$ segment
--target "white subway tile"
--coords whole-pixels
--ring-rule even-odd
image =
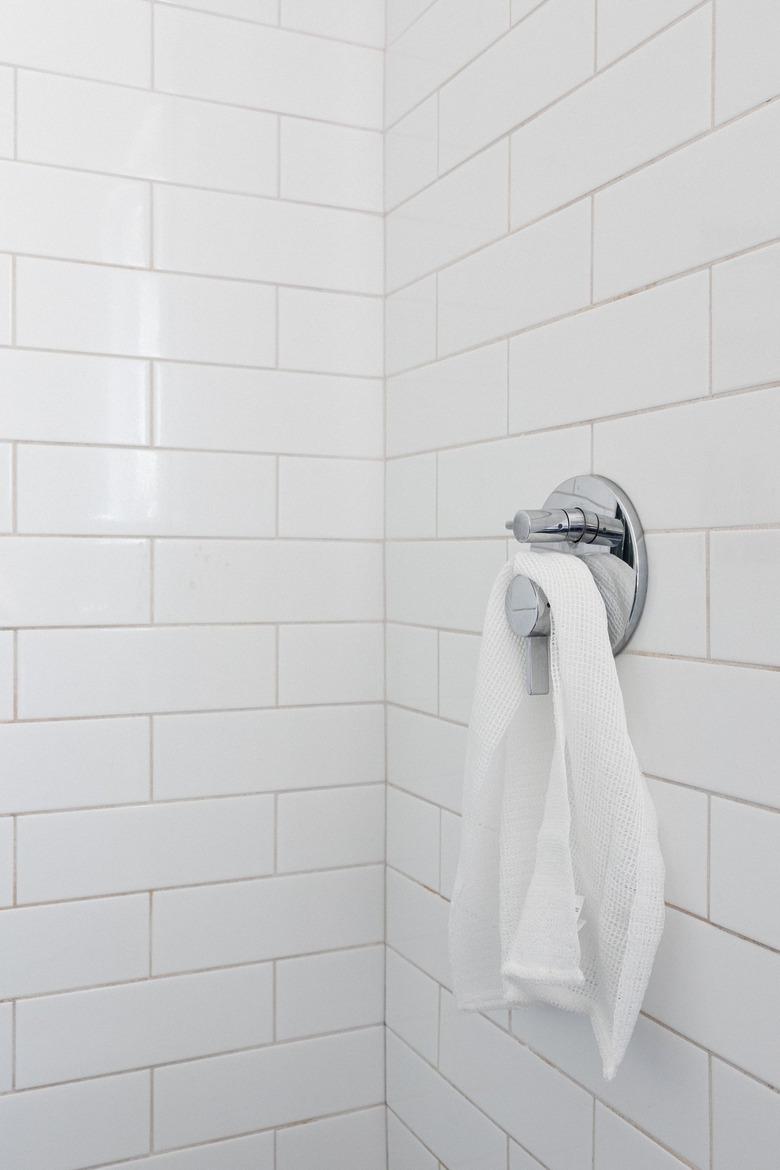
[[[387,286],[389,290],[405,285],[504,234],[508,224],[508,185],[509,163],[507,142],[502,141],[473,158],[391,212],[386,218],[386,258]]]
[[[148,1071],[6,1095],[0,1098],[0,1161],[3,1165],[31,1170],[78,1170],[114,1159],[125,1159],[146,1153],[149,1148],[150,1111],[150,1080]]]
[[[771,1089],[754,1081],[720,1061],[714,1059],[712,1068],[713,1074],[713,1170],[730,1170],[741,1163],[749,1150],[752,1170],[774,1170],[780,1141],[780,1095]]]
[[[184,7],[214,14],[242,19],[270,25],[278,25],[278,16],[279,0],[159,0],[160,3],[171,3],[179,7]],[[168,1166],[167,1158],[164,1165]]]
[[[9,720],[14,719],[14,661],[15,657],[14,636],[11,631],[0,631],[0,719]]]
[[[14,871],[15,867],[14,858],[15,851],[14,844],[14,819],[10,817],[1,817],[0,822],[0,907],[7,907],[12,905],[14,901]]]
[[[544,499],[551,486],[564,480],[571,474],[586,471],[590,461],[590,428],[585,426],[552,431],[443,452],[438,455],[438,533],[445,537],[468,536],[500,536],[506,520],[515,514],[518,499]]]
[[[381,1106],[341,1116],[314,1121],[280,1130],[277,1136],[277,1170],[386,1170],[385,1108]]]
[[[153,938],[153,972],[161,973],[258,961],[337,948],[355,947],[383,942],[384,887],[382,866],[288,876],[154,893]]]
[[[102,629],[27,631],[19,634],[19,715],[24,719],[163,711],[215,709],[271,705],[274,700],[275,653],[273,628],[220,627],[199,628]]]
[[[383,1049],[381,1028],[372,1028],[338,1036],[313,1039],[163,1068],[155,1073],[154,1146],[166,1148],[297,1121],[380,1103],[383,1096]]]
[[[384,774],[383,708],[380,704],[287,710],[246,711],[157,717],[155,721],[154,750],[155,795],[159,799],[169,799],[383,782]]]
[[[11,67],[0,67],[0,156],[7,158],[13,157],[15,148],[15,100],[14,96],[15,82],[15,72]]]
[[[10,1091],[13,1086],[13,1008],[12,1003],[0,1004],[0,1091],[4,1094]]]
[[[8,998],[54,992],[91,985],[143,978],[149,971],[149,900],[147,895],[139,895],[71,902],[66,904],[14,909],[0,915],[0,996]]]
[[[465,723],[469,721],[476,678],[478,657],[480,652],[481,640],[475,636],[441,632],[439,646],[440,686],[440,713],[443,717]]]
[[[595,1170],[623,1170],[630,1166],[632,1170],[685,1170],[681,1162],[630,1125],[597,1102],[595,1117]]]
[[[337,209],[171,186],[161,186],[155,189],[155,265],[164,269],[249,280],[314,286],[358,293],[380,293],[382,289],[382,219],[359,212]]]
[[[712,920],[738,933],[755,939],[769,946],[780,949],[780,914],[775,894],[780,882],[780,815],[720,799],[712,799],[710,880]]]
[[[387,698],[389,702],[420,709],[435,714],[438,706],[437,634],[434,630],[388,623],[386,627],[386,674]]]
[[[631,641],[631,650],[705,657],[707,652],[706,563],[706,549],[704,533],[664,534],[648,534],[646,541],[649,564],[649,580],[647,600],[640,623]]]
[[[155,556],[155,613],[158,621],[382,621],[382,546],[377,542],[258,541],[189,542],[179,540],[157,544]]]
[[[18,898],[20,902],[38,902],[161,887],[258,876],[273,870],[273,799],[269,796],[247,796],[221,800],[149,805],[112,810],[54,813],[19,818],[17,825],[17,866]]]
[[[530,14],[535,8],[539,6],[539,0],[510,0],[511,16],[511,21],[512,25]]]
[[[384,48],[384,0],[332,0],[325,6],[319,0],[281,0],[281,26],[297,30],[380,48]]]
[[[189,1149],[156,1155],[136,1161],[117,1163],[102,1170],[273,1170],[274,1147],[274,1133],[266,1132]],[[216,6],[221,0],[204,0]]]
[[[148,621],[150,563],[148,542],[140,540],[91,540],[24,537],[9,537],[0,541],[0,623],[4,626],[40,626],[134,624]]]
[[[513,234],[452,266],[440,273],[438,287],[438,321],[440,353],[464,349],[578,309],[590,302],[590,213],[588,201],[582,201],[535,225]]]
[[[391,706],[388,710],[388,778],[389,782],[453,811],[460,811],[462,780],[466,737],[465,728],[443,720]]]
[[[382,342],[382,300],[378,298],[307,290],[282,288],[278,290],[279,308],[279,365],[287,368],[372,377],[381,377],[383,372]]]
[[[776,531],[712,532],[710,539],[710,600],[711,650],[713,657],[780,666],[780,619],[775,602],[780,584],[780,532]],[[749,597],[749,606],[742,605],[736,600],[743,595]]]
[[[597,15],[597,43],[599,68],[625,53],[695,6],[694,0],[645,0],[640,4],[627,4],[622,0],[599,0]]]
[[[144,362],[123,359],[5,349],[0,352],[0,377],[3,383],[3,394],[0,400],[0,433],[8,439],[140,445],[145,444],[148,428],[148,368]]]
[[[273,977],[271,964],[217,972],[142,981],[119,987],[103,988],[25,1001],[17,1005],[16,1038],[17,1084],[19,1088],[104,1074],[147,1065],[153,1065],[268,1043],[273,1035]]]
[[[285,960],[276,963],[276,1017],[277,1039],[285,1040],[383,1023],[384,948],[378,946]]]
[[[384,660],[383,629],[381,624],[348,623],[320,625],[302,624],[279,627],[279,704],[291,704],[382,701],[384,697],[383,664]]]
[[[594,227],[594,292],[597,299],[603,299],[749,247],[776,236],[780,231],[780,173],[773,163],[780,140],[780,107],[772,105],[732,124],[604,190],[595,196]],[[709,214],[701,216],[701,206],[706,201]]]
[[[513,337],[509,351],[509,428],[513,431],[524,431],[613,414],[626,413],[679,400],[707,395],[709,387],[709,282],[705,272],[652,289]]]
[[[18,158],[152,179],[273,195],[277,190],[277,118],[269,114],[221,106],[156,93],[22,71],[18,81],[19,134]]]
[[[309,870],[381,862],[384,858],[384,789],[382,784],[283,794],[277,800],[277,868],[279,872]]]
[[[386,0],[387,39],[388,43],[396,38],[424,12],[426,8],[430,6],[431,0]]]
[[[387,950],[387,985],[386,1020],[388,1027],[434,1066],[437,1061],[438,1040],[439,988],[436,983],[393,951]]]
[[[672,904],[702,916],[707,917],[708,856],[709,842],[708,813],[708,797],[703,793],[650,777],[648,786],[658,820],[659,838],[665,866],[665,899]]]
[[[448,947],[448,932],[449,904],[436,894],[390,869],[387,874],[387,915],[386,942],[436,981],[446,986],[450,983]]]
[[[18,530],[27,533],[59,533],[236,536],[273,536],[276,523],[275,460],[258,455],[129,450],[28,445],[19,449],[17,462],[18,508]]]
[[[510,1139],[509,1144],[509,1170],[544,1170],[539,1162],[518,1145]]]
[[[712,273],[713,355],[713,390],[717,392],[776,380],[780,375],[780,346],[774,309],[780,295],[780,245],[775,245],[713,267]]]
[[[543,5],[443,88],[440,95],[439,120],[439,153],[441,166],[450,167],[537,112],[591,75],[593,67],[593,6],[585,0],[553,0]],[[574,166],[573,155],[566,164]],[[528,182],[535,180],[529,173]]]
[[[359,539],[381,539],[383,534],[383,491],[384,469],[381,461],[316,459],[284,457],[279,460],[279,534],[286,537],[305,537]]]
[[[389,1108],[387,1114],[387,1136],[388,1170],[438,1170],[439,1162],[417,1139]]]
[[[373,49],[349,45],[287,31],[166,7],[157,11],[155,25],[155,84],[159,90],[218,101],[375,128],[382,125],[382,53]]]
[[[433,97],[418,106],[388,130],[385,135],[385,159],[384,192],[386,207],[391,208],[429,184],[437,177],[437,99]]]
[[[434,274],[387,296],[385,300],[385,361],[387,373],[392,373],[433,360],[436,355],[436,278]]]
[[[13,273],[11,256],[0,255],[0,345],[9,345],[11,341],[13,309],[12,278]]]
[[[719,0],[715,7],[715,29],[717,60],[716,69],[715,108],[716,120],[721,121],[777,96],[780,89],[780,76],[777,63],[780,52],[780,10],[773,0]]]
[[[461,817],[442,809],[441,832],[441,887],[440,891],[443,897],[451,899],[456,873],[460,848],[461,822]]]
[[[436,456],[431,454],[392,460],[386,464],[386,535],[389,539],[435,537],[436,530]]]
[[[62,0],[54,6],[43,0],[6,0],[0,12],[0,37],[4,60],[14,64],[51,72],[72,74],[130,85],[146,87],[150,80],[151,40],[149,10],[143,0],[113,0],[108,6],[101,0]]]
[[[356,129],[300,119],[282,118],[280,154],[281,162],[281,198],[381,212],[383,208],[382,173],[382,136],[378,132]]]
[[[747,394],[695,403],[623,419],[599,423],[594,428],[594,466],[626,486],[646,529],[776,523],[780,514],[780,481],[775,473],[777,455],[775,438],[780,424],[780,396],[774,388]],[[659,477],[657,453],[663,450],[665,474]]]
[[[447,627],[477,632],[481,631],[489,590],[499,570],[506,560],[505,541],[452,541],[393,543],[387,545],[387,608],[390,621]],[[458,580],[458,589],[452,589],[452,580]]]
[[[273,365],[275,350],[275,293],[270,287],[232,281],[98,267],[37,259],[17,260],[17,344],[48,349],[82,350],[133,356],[154,356],[174,359],[252,365]]]
[[[387,793],[387,863],[435,891],[439,885],[439,832],[440,810],[429,802],[420,800],[399,789],[389,787]]]

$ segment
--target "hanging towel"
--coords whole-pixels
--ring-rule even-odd
[[[654,810],[629,737],[608,629],[627,614],[627,599],[633,596],[633,576],[615,556],[586,558],[524,546],[496,580],[487,607],[467,748],[461,850],[450,915],[450,950],[456,1000],[462,1009],[481,1010],[541,1002],[590,1015],[606,1079],[612,1079],[629,1042],[648,981],[663,925],[663,869]],[[550,601],[550,697],[527,696],[525,682],[526,639],[517,637],[508,626],[504,606],[506,587],[516,573],[535,580]]]

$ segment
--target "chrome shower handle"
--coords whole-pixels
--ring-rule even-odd
[[[568,510],[561,508],[517,511],[512,521],[506,521],[506,527],[520,543],[553,543],[560,542],[607,545],[618,550],[624,542],[625,530],[622,518],[608,517],[591,510],[576,507]]]
[[[549,694],[550,673],[549,662],[550,607],[545,594],[537,584],[524,576],[518,575],[511,580],[505,595],[505,609],[508,622],[515,635],[528,638],[526,665],[526,682],[529,695]]]

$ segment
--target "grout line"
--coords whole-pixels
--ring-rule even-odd
[[[710,85],[710,124],[713,129],[716,125],[716,99],[717,83],[716,60],[717,38],[717,10],[716,6],[717,0],[711,0],[711,42]]]

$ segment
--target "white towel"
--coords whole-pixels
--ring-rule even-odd
[[[593,574],[578,556],[521,546],[513,563],[502,570],[491,593],[486,614],[467,750],[461,851],[450,916],[450,949],[456,999],[461,1008],[482,1010],[541,1001],[590,1015],[606,1078],[612,1079],[629,1042],[646,988],[663,925],[663,863],[658,845],[656,818],[629,736],[606,621],[626,612],[626,567],[614,555],[599,556]],[[550,665],[551,697],[527,696],[525,680],[526,640],[512,633],[503,610],[506,587],[515,573],[531,578],[544,590],[551,607]]]

